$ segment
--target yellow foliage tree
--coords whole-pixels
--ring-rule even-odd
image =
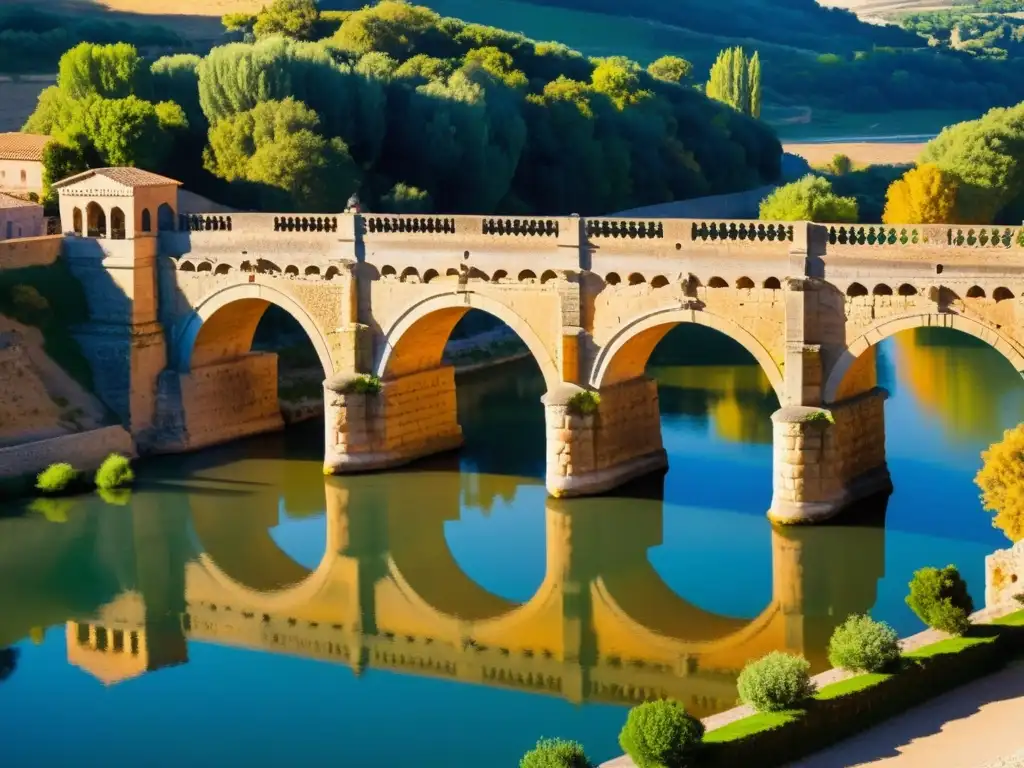
[[[1024,423],[1006,431],[1002,440],[981,453],[983,465],[974,480],[982,492],[981,499],[985,509],[994,513],[993,525],[1001,529],[1011,541],[1016,542],[1024,538]]]
[[[899,179],[893,182],[887,190],[885,206],[882,219],[885,224],[946,223],[955,223],[957,195],[957,181],[934,164],[923,164],[909,170]]]

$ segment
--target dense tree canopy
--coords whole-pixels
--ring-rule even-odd
[[[981,498],[984,508],[993,514],[993,525],[1001,529],[1011,541],[1016,542],[1024,538],[1024,424],[1004,432],[1003,439],[982,452],[982,467],[976,476],[975,482],[982,492]]]
[[[957,219],[956,203],[958,182],[933,164],[924,164],[911,169],[901,178],[893,182],[888,189],[886,203],[882,218],[883,222],[891,224],[910,223],[955,223]]]
[[[809,174],[799,180],[779,187],[761,202],[759,214],[762,220],[777,221],[811,221],[825,223],[835,223],[856,222],[858,218],[858,206],[855,198],[838,196],[833,190],[831,183],[822,177]]]

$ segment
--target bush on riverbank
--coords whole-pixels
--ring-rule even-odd
[[[933,567],[922,568],[915,572],[909,585],[910,593],[906,599],[906,603],[927,626],[958,636],[966,633],[970,626],[970,615],[973,611],[973,601],[968,593],[966,584],[955,566],[950,565],[940,570]]]
[[[620,745],[639,768],[684,768],[696,764],[695,755],[701,744],[705,730],[703,723],[685,711],[683,705],[676,701],[661,700],[643,703],[631,709],[619,737]]]
[[[95,484],[98,489],[108,491],[124,487],[131,484],[134,480],[134,476],[129,459],[117,454],[110,454],[103,462],[98,469],[95,476]]]
[[[865,615],[851,615],[834,632],[829,642],[828,655],[829,662],[835,667],[854,672],[879,672],[896,662],[900,657],[899,636],[893,628],[884,622],[876,621]]]
[[[66,492],[78,478],[78,473],[69,463],[54,463],[37,475],[36,488],[46,494],[53,494]]]
[[[586,755],[582,746],[578,742],[561,739],[541,739],[534,749],[524,755],[519,764],[520,768],[592,768],[593,764]]]
[[[775,651],[746,664],[737,681],[738,694],[742,702],[761,712],[779,712],[798,706],[813,694],[815,689],[809,674],[810,666],[806,659],[796,655]]]

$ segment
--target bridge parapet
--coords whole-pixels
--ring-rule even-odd
[[[371,214],[362,214],[359,230],[367,245],[384,245],[399,242],[414,241],[417,245],[428,246],[432,244],[456,244],[461,248],[512,249],[534,250],[545,247],[578,246],[580,219],[576,217],[526,217]]]

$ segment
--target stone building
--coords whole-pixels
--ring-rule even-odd
[[[45,235],[45,227],[42,206],[14,196],[0,192],[0,241],[18,238],[35,237]]]
[[[19,196],[26,197],[31,193],[41,195],[43,190],[42,165],[42,155],[46,144],[50,141],[50,137],[41,135],[15,132],[11,133],[0,133],[0,191]]]

